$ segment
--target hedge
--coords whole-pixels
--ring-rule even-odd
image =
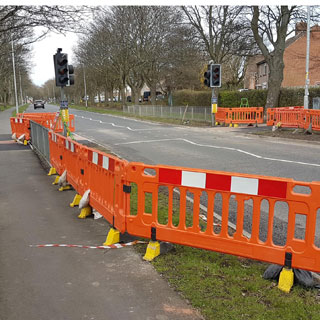
[[[241,98],[247,98],[250,107],[264,107],[266,102],[267,90],[263,89],[264,90],[251,90],[239,92],[240,91],[220,91],[218,99],[220,107],[239,107],[241,102]],[[178,106],[188,105],[191,106],[210,106],[211,96],[211,90],[201,91],[181,90],[173,93],[173,105]],[[282,88],[280,94],[279,107],[292,106],[302,106],[304,103],[304,88]],[[309,88],[309,107],[312,107],[312,102],[314,97],[320,97],[320,86],[315,88]]]

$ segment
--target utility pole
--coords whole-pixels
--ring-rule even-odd
[[[22,88],[21,73],[19,68],[19,74],[20,86],[20,90],[21,104],[23,104],[23,97]]]
[[[310,6],[307,6],[307,37],[306,56],[306,75],[305,86],[304,105],[304,109],[309,109],[309,89],[308,91],[309,83],[309,60],[310,42]]]
[[[16,111],[17,115],[19,112],[18,103],[17,90],[16,77],[15,68],[15,64],[14,51],[13,38],[11,42],[12,50],[12,59],[13,69],[14,81],[15,97]]]

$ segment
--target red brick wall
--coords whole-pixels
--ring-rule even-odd
[[[289,87],[304,86],[305,84],[306,53],[306,43],[307,39],[306,34],[298,39],[292,44],[286,48],[284,55],[284,62],[285,66],[284,71],[284,79],[282,83],[282,87]],[[318,81],[320,85],[320,31],[318,27],[314,32],[310,32],[310,52],[309,69],[309,73],[310,85],[314,86]]]

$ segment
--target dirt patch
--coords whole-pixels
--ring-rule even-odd
[[[298,140],[313,141],[320,142],[320,132],[315,132],[314,130],[312,134],[306,134],[304,129],[286,128],[281,128],[273,132],[271,128],[269,129],[271,130],[267,130],[252,132],[249,133],[262,136],[267,136],[281,138],[293,139]]]

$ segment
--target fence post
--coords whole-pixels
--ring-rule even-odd
[[[194,108],[193,106],[191,110],[192,112],[192,121],[194,118]]]

